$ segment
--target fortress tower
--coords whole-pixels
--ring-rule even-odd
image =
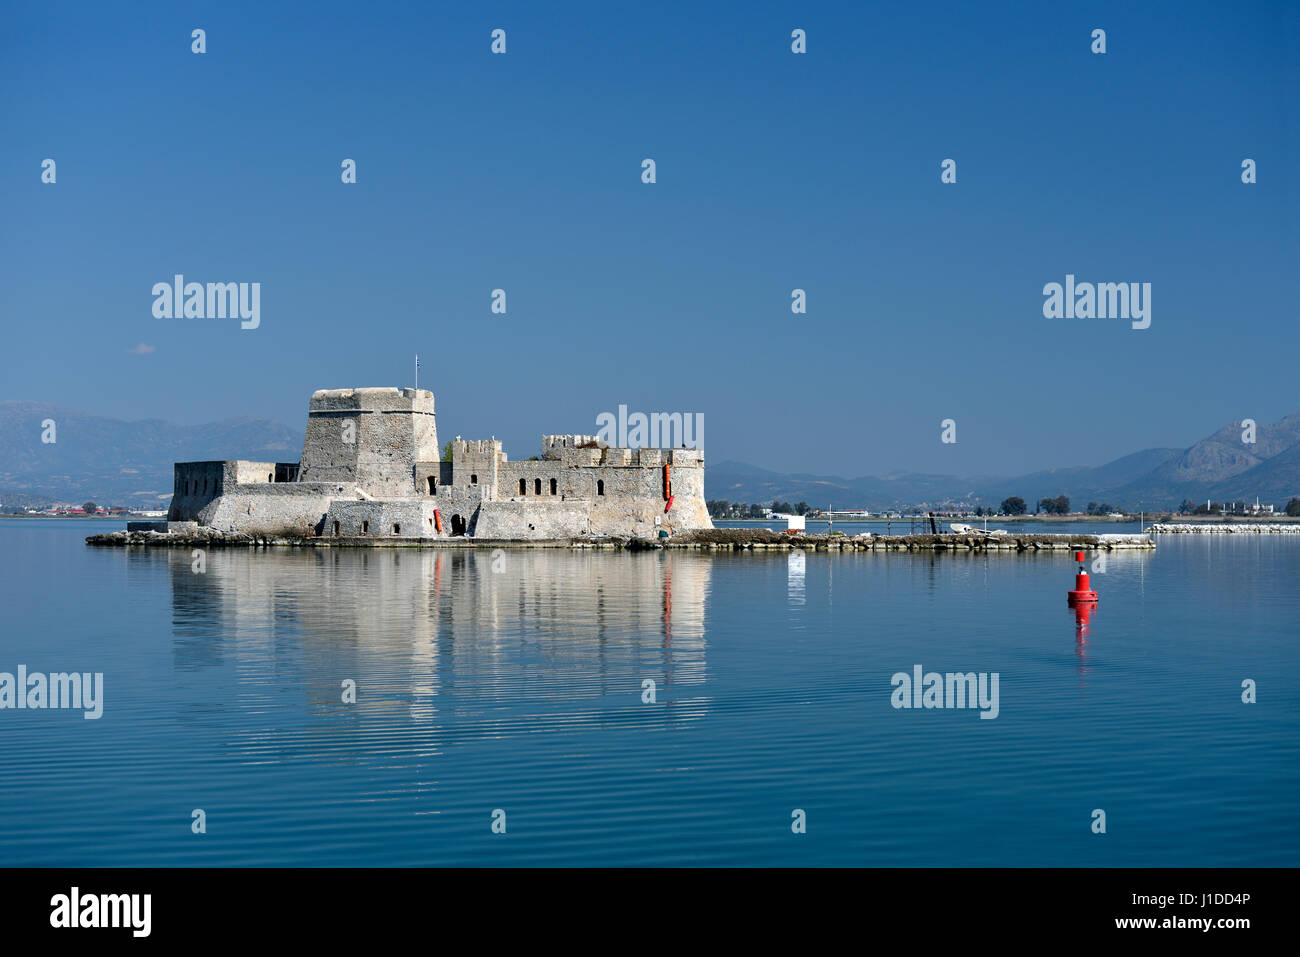
[[[355,389],[315,391],[311,398],[298,480],[302,482],[329,482],[350,485],[375,498],[404,497],[414,495],[414,467],[417,462],[438,462],[440,458],[432,392],[410,388],[359,388]]]

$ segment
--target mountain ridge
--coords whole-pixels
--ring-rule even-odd
[[[1300,496],[1300,413],[1291,413],[1274,423],[1256,426],[1254,443],[1243,442],[1243,426],[1233,422],[1186,448],[1154,447],[1130,453],[1098,466],[1070,466],[1005,477],[971,477],[895,472],[884,478],[784,473],[732,461],[709,465],[706,480],[709,498],[743,502],[804,501],[815,507],[864,508],[878,511],[906,506],[955,504],[998,506],[1006,497],[1019,496],[1032,508],[1043,498],[1066,495],[1077,510],[1092,502],[1134,509],[1176,508],[1185,500],[1255,500],[1281,508],[1292,496]],[[827,491],[841,497],[828,503],[823,500]]]
[[[912,506],[954,504],[997,506],[1005,497],[1020,496],[1031,508],[1042,498],[1066,494],[1076,510],[1093,501],[1133,509],[1176,508],[1183,500],[1259,500],[1280,507],[1300,492],[1300,413],[1291,413],[1276,422],[1257,426],[1254,443],[1242,442],[1243,427],[1232,422],[1186,448],[1149,447],[1097,466],[1077,465],[1036,471],[1018,476],[958,476],[896,470],[885,476],[846,477],[812,472],[788,473],[733,460],[708,465],[705,490],[709,498],[740,502],[804,501],[815,507],[866,508],[875,511]],[[233,458],[294,462],[300,453],[302,433],[275,421],[244,415],[197,425],[177,425],[158,418],[124,421],[38,400],[0,400],[0,503],[27,506],[57,501],[161,507],[171,496],[173,462]],[[46,420],[54,420],[54,442],[42,442]]]

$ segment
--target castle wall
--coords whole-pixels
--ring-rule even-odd
[[[586,502],[576,501],[550,503],[518,501],[494,501],[483,504],[473,537],[488,540],[537,540],[573,538],[590,534],[591,527]]]
[[[432,504],[415,500],[393,501],[352,501],[336,500],[330,505],[322,533],[323,537],[418,538],[432,538],[436,535]]]
[[[428,507],[428,516],[431,517],[435,508],[439,510],[443,526],[441,537],[452,537],[454,521],[458,516],[465,526],[464,534],[475,535],[474,525],[476,517],[485,498],[486,487],[482,485],[461,486],[448,484],[439,487],[436,495],[422,497],[422,503]],[[435,535],[437,531],[428,531],[432,526],[426,521],[423,526],[427,535]]]
[[[476,535],[482,538],[518,537],[523,538],[572,537],[579,535],[654,537],[661,531],[712,527],[704,500],[702,454],[695,450],[607,450],[563,449],[561,459],[502,463],[499,470],[500,480],[495,501],[485,504]],[[665,512],[663,465],[669,463],[673,507]],[[627,465],[597,464],[612,451],[623,453],[612,458]],[[514,526],[513,536],[505,531]]]
[[[507,462],[500,466],[496,499],[522,500],[551,499],[558,501],[588,496],[584,482],[575,483],[573,474],[558,461],[552,460]],[[555,492],[551,491],[553,481]]]
[[[168,521],[182,521],[197,520],[197,516],[218,498],[242,484],[272,484],[279,465],[275,463],[233,460],[179,463],[174,466],[174,491],[168,514]]]
[[[173,495],[168,511],[168,521],[183,521],[196,520],[200,511],[222,494],[226,476],[226,462],[216,461],[177,463],[174,467],[174,484]]]
[[[199,511],[195,520],[224,532],[287,537],[319,535],[322,522],[339,492],[339,486],[328,483],[283,483],[238,485]]]

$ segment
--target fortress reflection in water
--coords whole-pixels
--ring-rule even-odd
[[[170,582],[174,670],[203,691],[209,684],[202,674],[215,671],[210,701],[196,703],[196,709],[263,708],[323,719],[322,726],[367,716],[456,729],[469,734],[527,732],[623,720],[643,725],[693,719],[707,710],[705,625],[712,559],[692,553],[450,549],[208,550],[200,561],[187,549],[132,551],[129,562],[132,575],[157,575],[163,563]],[[658,706],[641,703],[642,680],[656,681]],[[342,703],[341,683],[349,678],[357,682],[356,704]]]

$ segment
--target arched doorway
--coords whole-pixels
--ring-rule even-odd
[[[463,536],[466,531],[466,521],[458,514],[453,514],[451,521],[451,534],[454,536]]]

